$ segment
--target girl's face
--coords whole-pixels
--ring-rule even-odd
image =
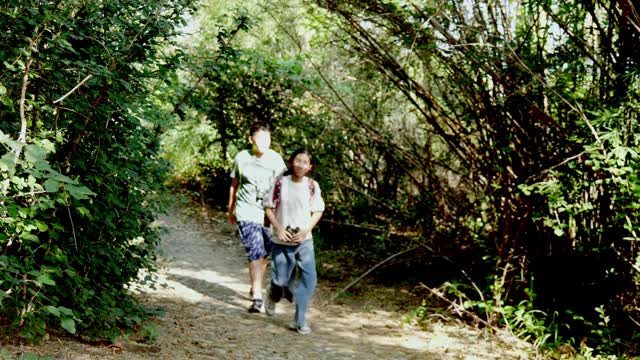
[[[298,177],[302,177],[306,175],[310,171],[312,167],[310,156],[307,154],[302,153],[295,156],[292,163],[292,172],[294,176]]]
[[[261,130],[251,135],[250,140],[254,148],[254,151],[258,154],[264,154],[269,148],[271,144],[270,132]]]

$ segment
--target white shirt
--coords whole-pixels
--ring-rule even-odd
[[[297,227],[301,229],[311,225],[311,214],[314,212],[321,212],[325,210],[325,205],[321,195],[320,187],[316,181],[305,177],[299,182],[292,181],[291,176],[288,175],[281,178],[280,198],[275,211],[276,218],[281,225],[285,228],[289,225],[292,229]],[[277,202],[273,197],[275,185],[271,187],[267,197],[263,201],[263,207],[275,208]],[[277,237],[274,237],[272,242],[283,245],[298,245],[295,243],[281,242]],[[310,180],[313,183],[314,193],[311,197],[311,187]],[[311,231],[304,240],[311,239],[312,237]]]
[[[273,185],[275,178],[281,174],[286,170],[286,166],[281,156],[270,148],[261,157],[257,157],[247,150],[243,150],[235,157],[231,177],[239,179],[239,184],[236,195],[235,216],[238,221],[248,221],[258,223],[263,223],[264,219],[264,210],[262,203],[264,197]]]

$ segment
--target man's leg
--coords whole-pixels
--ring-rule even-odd
[[[248,264],[249,274],[250,280],[249,278],[249,283],[250,287],[249,294],[250,298],[253,299],[254,293],[253,285],[254,281],[254,271],[252,271],[252,265],[250,265],[254,262],[249,262]]]
[[[268,259],[273,247],[272,236],[270,228],[260,224],[259,228],[261,236],[256,245],[258,259],[253,266],[253,274],[252,282],[254,289],[259,289],[261,293],[267,268],[270,259]]]
[[[249,264],[250,292],[252,299],[252,303],[248,310],[250,313],[257,313],[261,311],[263,305],[262,292],[262,285],[266,268],[266,258],[268,254],[266,251],[263,236],[262,225],[257,223],[247,222],[239,222],[238,225],[241,239],[246,251]]]
[[[251,289],[253,295],[253,299],[262,299],[262,289],[267,266],[267,258],[260,258],[249,263],[249,269]]]

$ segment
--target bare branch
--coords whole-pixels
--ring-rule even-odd
[[[494,326],[490,323],[474,314],[474,313],[467,310],[461,305],[454,302],[450,300],[441,293],[441,291],[433,289],[429,287],[423,283],[420,283],[421,287],[425,288],[437,297],[442,300],[443,300],[451,305],[455,312],[467,314],[477,321],[494,330],[495,331],[500,330]]]
[[[76,250],[78,250],[77,239],[76,235],[75,228],[71,212],[69,203],[67,201],[67,205],[68,215],[70,220],[73,238],[74,239],[74,243]]]
[[[88,74],[84,79],[68,92],[64,95],[52,103],[56,104],[60,102],[61,102],[69,96],[74,92],[86,82],[94,76],[92,74]]]
[[[379,267],[394,258],[406,253],[407,253],[415,250],[423,246],[416,246],[402,251],[394,254],[388,257],[371,268],[361,275],[335,294],[330,301],[335,301],[339,296],[358,282]]]
[[[26,90],[27,90],[30,68],[34,58],[29,58],[26,63],[25,69],[21,91],[21,95],[19,105],[20,109],[19,109],[21,124],[21,128],[19,136],[18,141],[22,143],[26,143],[26,136],[27,122],[25,114]]]
[[[24,144],[26,143],[27,119],[26,120],[25,112],[26,92],[28,84],[30,67],[34,58],[29,58],[25,65],[25,69],[21,91],[21,94],[19,104],[19,112],[20,116],[21,126],[20,132],[18,138],[18,142]],[[16,165],[23,146],[18,146],[13,150],[15,154],[13,161]]]

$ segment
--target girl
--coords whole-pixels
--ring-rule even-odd
[[[272,224],[273,238],[274,245],[272,255],[272,280],[266,297],[265,308],[267,314],[271,316],[275,313],[275,305],[283,296],[291,301],[291,294],[295,300],[295,313],[294,322],[289,328],[303,334],[309,334],[311,330],[306,320],[306,312],[317,283],[317,278],[312,234],[312,230],[321,217],[325,205],[317,182],[306,176],[313,169],[312,156],[306,149],[299,149],[293,153],[289,159],[289,168],[288,175],[277,178],[267,197],[263,201],[266,215]]]

